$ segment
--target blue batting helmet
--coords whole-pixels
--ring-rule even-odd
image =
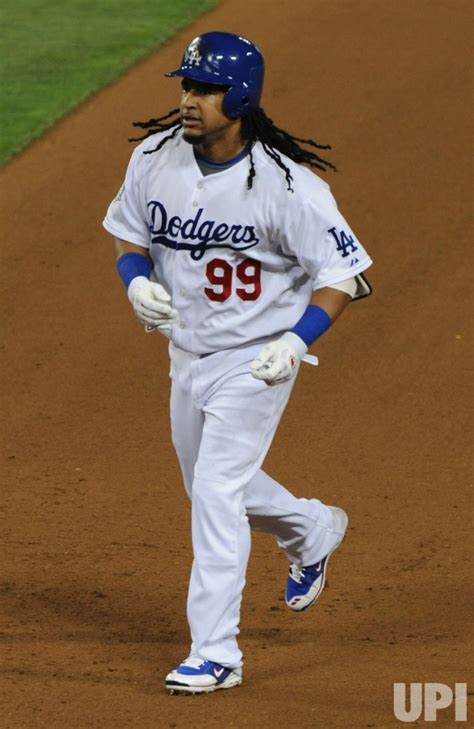
[[[246,38],[229,33],[216,31],[203,34],[192,41],[186,49],[179,69],[165,75],[170,76],[178,76],[204,83],[229,86],[224,96],[223,105],[224,113],[231,118],[239,118],[258,107],[262,93],[264,74],[264,63],[262,55],[258,48]]]

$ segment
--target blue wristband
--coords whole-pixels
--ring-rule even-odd
[[[308,347],[326,331],[330,327],[332,323],[331,319],[324,309],[315,305],[309,305],[300,319],[296,324],[291,331],[302,339]]]
[[[152,269],[152,265],[149,258],[139,253],[131,252],[123,255],[117,260],[117,270],[123,282],[127,289],[134,278],[138,276],[144,276],[149,279]]]

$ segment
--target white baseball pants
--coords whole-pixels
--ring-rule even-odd
[[[191,653],[231,668],[241,668],[243,658],[236,639],[239,632],[240,606],[250,548],[250,527],[272,534],[290,561],[303,565],[314,564],[328,554],[340,539],[334,528],[331,510],[317,499],[298,499],[260,469],[271,443],[289,397],[294,381],[271,387],[251,376],[250,364],[261,349],[261,344],[220,352],[204,357],[187,353],[170,343],[171,373],[171,419],[172,439],[180,464],[186,490],[192,502],[192,538],[194,558],[188,594],[187,614],[192,640]]]

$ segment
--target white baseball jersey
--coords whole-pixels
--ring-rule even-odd
[[[334,284],[359,274],[370,266],[372,261],[338,210],[328,185],[312,172],[281,154],[281,158],[292,174],[294,193],[288,190],[284,172],[268,156],[258,141],[252,149],[256,173],[251,191],[247,187],[249,156],[229,168],[207,176],[201,173],[191,145],[184,141],[180,132],[156,153],[142,154],[158,145],[165,132],[145,140],[133,151],[123,187],[109,207],[103,225],[114,236],[148,249],[154,264],[154,277],[171,294],[173,307],[178,310],[178,320],[172,327],[171,339],[176,346],[188,352],[203,354],[275,338],[293,327],[303,314],[314,290]]]

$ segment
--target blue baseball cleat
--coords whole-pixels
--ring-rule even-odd
[[[208,693],[220,689],[231,688],[242,684],[242,676],[239,669],[234,670],[224,667],[217,663],[194,656],[190,656],[174,670],[167,675],[165,681],[165,685],[171,694],[177,693],[186,694]]]
[[[328,555],[327,555],[319,562],[313,565],[307,566],[299,566],[293,563],[290,565],[285,596],[285,601],[288,607],[295,611],[302,611],[308,608],[316,601],[323,591],[325,584],[327,567],[330,555],[334,552],[341,543],[344,537],[348,523],[348,518],[346,513],[342,509],[335,507],[329,507],[334,515],[335,523],[335,529],[340,535],[340,539]]]

